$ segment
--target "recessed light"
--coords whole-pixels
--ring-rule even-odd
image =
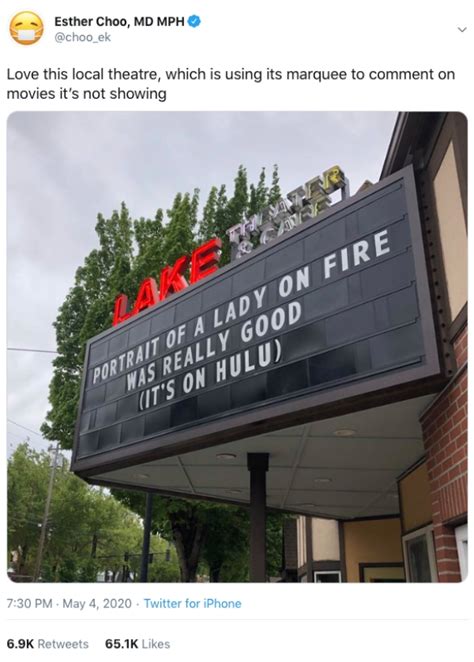
[[[229,461],[236,459],[237,455],[232,453],[220,453],[216,455],[216,458],[220,460]]]
[[[332,479],[327,477],[319,477],[314,479],[314,483],[331,483],[332,481]]]
[[[242,490],[234,489],[233,489],[226,490],[226,493],[228,494],[232,494],[234,495],[243,493],[242,492]]]
[[[334,436],[343,437],[350,437],[355,435],[356,431],[357,430],[351,429],[338,429],[333,432]]]
[[[316,508],[316,504],[312,503],[302,503],[300,504],[296,504],[297,507],[304,508]]]
[[[150,475],[146,473],[139,473],[135,475],[137,478],[141,478],[145,479],[150,477]]]

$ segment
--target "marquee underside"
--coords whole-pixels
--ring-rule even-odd
[[[158,492],[179,496],[215,500],[247,506],[250,497],[247,453],[269,453],[269,468],[267,476],[267,506],[277,510],[341,519],[399,514],[397,478],[420,458],[424,452],[419,416],[435,396],[430,395],[294,427],[156,461],[131,466],[89,477],[90,482]]]

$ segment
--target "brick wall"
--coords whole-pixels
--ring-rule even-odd
[[[458,371],[455,377],[431,408],[425,413],[421,421],[431,493],[435,547],[439,582],[455,582],[461,579],[453,525],[466,519],[467,513],[467,367],[467,326],[459,335],[454,344],[454,348]]]

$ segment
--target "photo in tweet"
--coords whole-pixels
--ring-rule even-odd
[[[203,582],[342,583],[459,582],[467,576],[467,118],[457,112],[245,112],[20,112],[8,119],[8,272],[9,278],[8,575],[14,582]]]

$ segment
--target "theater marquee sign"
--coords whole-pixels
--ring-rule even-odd
[[[401,396],[405,389],[425,391],[440,372],[413,177],[408,168],[366,191],[343,202],[256,251],[133,316],[88,342],[72,470],[85,475],[196,449],[352,409],[368,407],[368,399],[379,404]]]

